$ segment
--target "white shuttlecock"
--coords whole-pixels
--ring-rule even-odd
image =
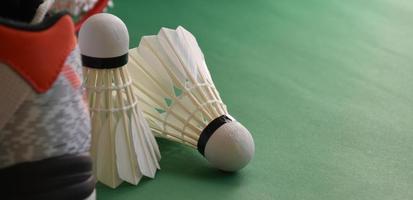
[[[140,105],[153,131],[158,136],[183,143],[195,148],[216,168],[226,171],[236,171],[247,165],[254,155],[255,148],[252,136],[246,128],[230,116],[215,87],[205,62],[204,57],[193,35],[182,27],[179,27],[175,30],[162,28],[156,36],[146,36],[142,38],[138,47],[130,50],[128,68],[131,74],[136,92],[141,100]]]
[[[79,45],[81,52],[85,78],[83,83],[87,94],[90,110],[92,125],[92,142],[91,153],[94,160],[95,174],[99,181],[113,188],[117,187],[122,181],[137,185],[142,176],[154,178],[156,171],[159,167],[160,154],[157,144],[143,115],[137,104],[138,100],[132,90],[132,81],[125,65],[128,61],[129,34],[125,25],[118,17],[110,14],[103,13],[94,15],[87,20],[79,32]]]

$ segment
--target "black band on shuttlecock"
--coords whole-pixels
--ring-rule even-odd
[[[213,120],[205,127],[201,133],[197,144],[197,148],[200,153],[204,156],[204,153],[206,145],[210,137],[214,134],[216,130],[226,123],[232,122],[232,119],[225,115],[221,115],[223,116],[218,117]]]
[[[104,69],[108,69],[121,67],[127,64],[128,60],[128,53],[125,54],[120,56],[107,58],[102,58],[92,57],[84,55],[81,56],[83,66],[91,68]]]

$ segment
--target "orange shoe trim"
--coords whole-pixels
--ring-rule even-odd
[[[76,45],[76,37],[74,31],[74,25],[70,16],[64,15],[51,26],[42,30],[24,30],[4,25],[0,25],[0,61],[8,65],[32,86],[37,93],[45,93],[53,84],[61,71],[66,59]]]

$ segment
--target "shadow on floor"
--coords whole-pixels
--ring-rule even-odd
[[[205,158],[196,150],[181,144],[163,139],[157,138],[162,157],[160,162],[161,170],[157,172],[155,179],[159,177],[175,177],[179,179],[189,179],[203,182],[216,185],[235,186],[240,185],[243,176],[239,173],[229,173],[218,170],[210,166]],[[132,189],[136,189],[136,186],[127,183],[123,183],[114,191],[122,191]],[[143,188],[143,187],[155,180],[145,177],[143,177],[139,183],[139,188]],[[100,183],[96,186],[99,191],[106,190],[111,190],[110,188]]]
[[[179,176],[182,178],[197,179],[203,181],[215,182],[218,184],[228,184],[230,181],[232,185],[233,184],[241,181],[242,177],[239,173],[230,173],[221,171],[216,169],[209,165],[206,159],[195,149],[193,149],[182,144],[178,144],[174,142],[168,141],[164,139],[157,139],[162,156],[161,163],[161,173],[165,173],[170,175]]]

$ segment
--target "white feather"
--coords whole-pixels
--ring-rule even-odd
[[[86,89],[91,113],[92,127],[92,154],[95,163],[97,179],[103,183],[113,188],[118,186],[123,181],[133,184],[138,184],[142,176],[145,176],[153,178],[159,166],[160,155],[158,147],[149,127],[141,113],[136,97],[130,84],[130,78],[128,72],[124,67],[112,69],[94,69],[84,67],[85,77],[84,85]]]
[[[157,166],[153,163],[157,161],[155,157],[152,157],[152,155],[155,155],[152,150],[152,153],[147,150],[151,147],[149,147],[146,142],[146,135],[141,133],[143,133],[143,128],[139,125],[141,125],[139,121],[137,121],[136,116],[135,118],[133,113],[131,116],[131,121],[130,126],[131,124],[132,137],[133,143],[136,150],[136,154],[138,161],[140,164],[139,166],[141,173],[148,177],[154,178],[157,167]],[[137,132],[141,132],[140,134]]]
[[[135,149],[133,146],[129,146],[128,142],[130,136],[129,132],[123,124],[123,120],[127,120],[129,119],[118,120],[116,131],[116,141],[115,145],[116,153],[116,161],[119,177],[123,180],[132,184],[137,184],[143,175],[138,171],[138,167],[136,167],[138,164],[136,157]]]
[[[106,148],[114,145],[114,138],[111,133],[114,129],[112,128],[114,119],[110,115],[104,122],[101,127],[99,134],[97,137],[98,142],[96,151],[98,156],[95,158],[96,162],[97,170],[97,179],[103,183],[113,188],[117,187],[122,181],[120,179],[117,172],[116,157],[115,152],[113,148]]]
[[[133,83],[136,93],[140,99],[140,104],[152,130],[156,133],[163,137],[183,143],[196,148],[199,135],[205,126],[215,118],[227,113],[226,107],[223,103],[212,81],[211,77],[204,60],[204,57],[194,37],[182,27],[179,27],[175,30],[166,28],[162,28],[157,35],[143,37],[138,47],[129,51],[129,61],[128,68],[131,72]]]

